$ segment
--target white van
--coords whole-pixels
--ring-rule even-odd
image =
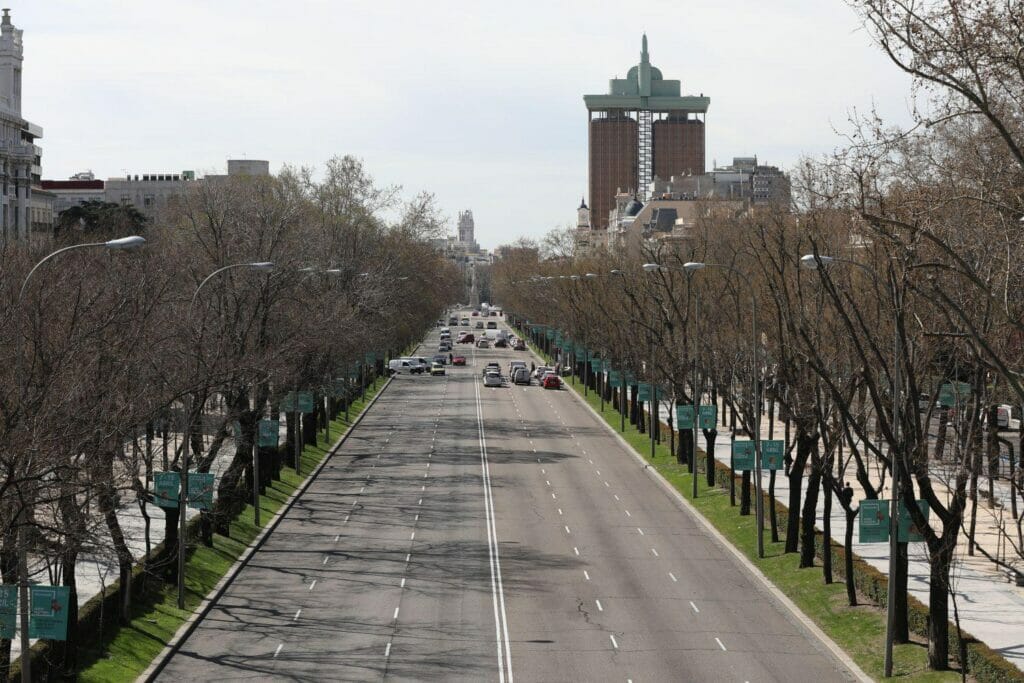
[[[404,357],[402,358],[396,358],[389,361],[388,368],[389,372],[393,374],[422,374],[424,371],[424,364],[417,359],[413,358]]]

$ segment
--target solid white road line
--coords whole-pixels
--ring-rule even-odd
[[[718,644],[722,650],[723,651],[727,651],[726,648],[722,642],[717,636],[715,639]]]
[[[499,664],[499,681],[503,683],[506,679],[511,683],[513,679],[510,640],[508,633],[508,622],[505,605],[495,516],[484,425],[482,404],[479,384],[474,383],[478,437],[481,460],[481,465],[491,578],[492,598],[494,609],[496,633],[496,642]],[[504,661],[502,658],[504,648]]]
[[[691,607],[694,611],[695,613],[699,613],[700,611],[693,601],[690,601],[689,603]]]

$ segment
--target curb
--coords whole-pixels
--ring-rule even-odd
[[[826,634],[808,617],[804,614],[796,604],[778,588],[738,549],[711,524],[700,512],[630,445],[593,407],[589,405],[577,391],[570,389],[572,394],[598,421],[606,430],[613,434],[622,447],[641,465],[645,473],[662,487],[668,495],[697,520],[717,543],[732,554],[749,575],[757,581],[777,604],[785,609],[803,630],[819,642],[826,652],[856,680],[862,683],[870,683],[874,681]]]
[[[364,408],[348,428],[337,440],[319,464],[296,489],[268,522],[258,535],[188,618],[179,628],[166,646],[147,668],[136,678],[137,682],[149,682],[155,679],[217,602],[251,558],[255,554],[293,506],[295,501],[304,493],[326,465],[337,453],[339,449],[392,382],[390,376],[370,402]]]

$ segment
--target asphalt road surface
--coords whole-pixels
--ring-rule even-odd
[[[498,359],[506,376],[508,360],[528,357],[527,353],[455,345],[469,357],[467,368],[449,368],[445,377],[399,375],[161,673],[161,681],[291,680],[566,681],[830,681],[847,679],[849,675],[758,586],[746,571],[651,479],[568,390],[545,390],[536,385],[483,388],[480,373],[485,362]],[[419,353],[432,356],[436,334]]]

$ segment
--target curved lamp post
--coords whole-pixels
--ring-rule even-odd
[[[31,665],[29,641],[29,590],[27,534],[25,527],[27,523],[24,505],[19,512],[18,538],[19,607],[21,612],[20,627],[20,656],[22,681],[26,683],[31,682]],[[145,238],[136,235],[99,242],[77,244],[59,249],[49,254],[33,266],[26,276],[20,289],[15,310],[20,310],[30,280],[40,267],[60,255],[70,251],[86,249],[130,250],[141,246],[146,242]],[[16,357],[16,373],[20,403],[23,408],[27,390],[27,379],[24,374],[23,354],[19,352]],[[26,470],[31,465],[28,461]]]
[[[184,409],[181,474],[180,481],[179,506],[178,591],[178,609],[185,609],[185,559],[187,543],[186,515],[188,496],[190,433],[191,391],[186,391],[184,397]],[[186,320],[188,325],[192,326],[194,308],[201,290],[209,282],[218,275],[233,269],[245,268],[265,272],[271,271],[274,267],[273,262],[248,262],[227,265],[215,270],[205,277],[195,289],[188,308]]]

